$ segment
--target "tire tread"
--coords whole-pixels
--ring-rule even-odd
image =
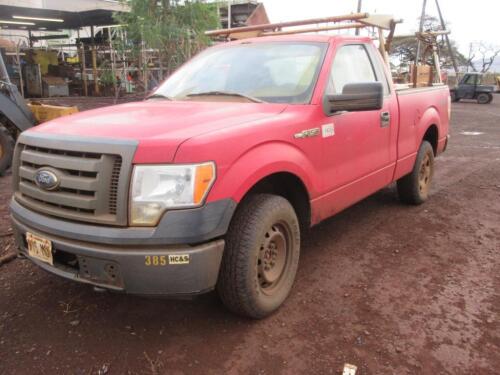
[[[417,205],[422,204],[426,200],[421,195],[419,190],[418,179],[419,168],[422,160],[424,156],[427,152],[431,152],[433,156],[433,149],[431,145],[428,141],[424,140],[420,146],[415,162],[412,172],[404,176],[397,181],[397,188],[399,199],[403,202],[408,204]]]
[[[226,243],[217,286],[218,295],[228,309],[237,314],[256,319],[266,316],[269,312],[261,310],[254,302],[252,296],[249,292],[249,281],[245,278],[253,264],[248,261],[248,253],[251,252],[254,239],[258,236],[259,224],[263,215],[275,210],[281,210],[284,205],[293,210],[289,202],[285,199],[279,196],[268,194],[256,194],[247,198],[235,214],[226,236]]]

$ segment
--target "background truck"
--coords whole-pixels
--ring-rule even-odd
[[[493,85],[486,85],[482,84],[482,80],[483,74],[474,72],[472,73],[466,73],[459,82],[457,86],[450,89],[450,94],[452,102],[457,102],[463,99],[475,99],[480,104],[489,104],[493,99],[493,94],[496,90],[496,87]]]
[[[13,167],[14,195],[10,205],[19,251],[48,272],[101,288],[137,294],[178,296],[194,295],[216,289],[227,308],[246,317],[262,318],[277,310],[291,291],[299,261],[301,240],[309,228],[396,181],[400,200],[415,205],[428,200],[435,159],[447,147],[450,110],[449,89],[443,85],[396,91],[384,60],[369,37],[302,35],[250,38],[219,45],[202,52],[166,80],[148,100],[90,111],[55,120],[24,132],[17,141]]]

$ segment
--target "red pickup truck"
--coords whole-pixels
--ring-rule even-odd
[[[298,265],[302,235],[311,227],[395,181],[402,201],[418,205],[428,198],[435,157],[446,149],[450,114],[450,95],[446,85],[396,91],[383,59],[369,37],[293,35],[250,39],[218,45],[202,52],[167,79],[147,100],[85,112],[56,120],[24,132],[17,141],[14,158],[14,194],[10,205],[19,251],[46,271],[100,288],[137,294],[180,296],[193,295],[216,289],[225,305],[234,312],[257,319],[276,311],[290,293]]]

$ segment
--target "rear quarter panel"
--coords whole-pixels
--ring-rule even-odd
[[[429,87],[413,89],[401,90],[397,92],[399,107],[398,159],[395,175],[394,179],[398,179],[412,170],[419,147],[427,130],[433,125],[436,125],[438,130],[438,153],[442,152],[449,129],[449,90],[447,86],[440,86],[438,87]]]

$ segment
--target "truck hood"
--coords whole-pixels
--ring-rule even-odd
[[[259,120],[279,114],[286,108],[286,104],[222,102],[166,101],[162,100],[150,100],[107,107],[80,113],[56,119],[29,130],[30,133],[54,134],[60,136],[123,139],[138,141],[139,145],[134,158],[135,162],[140,163],[144,156],[144,160],[156,160],[160,163],[172,161],[179,144],[192,137],[233,126]]]

